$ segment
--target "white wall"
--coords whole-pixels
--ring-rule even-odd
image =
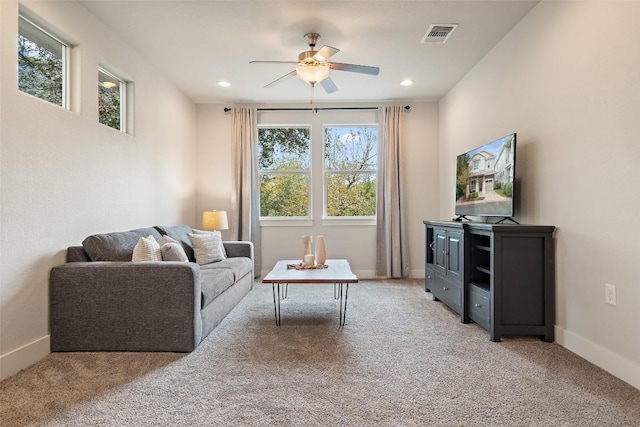
[[[640,210],[640,197],[635,185],[640,159],[640,78],[640,50],[637,45],[640,35],[640,2],[572,2],[542,2],[528,15],[466,76],[440,101],[440,217],[452,217],[456,154],[514,131],[518,132],[517,173],[521,177],[519,219],[522,223],[556,225],[556,341],[640,389],[640,284],[636,265],[640,257],[639,234],[634,220]],[[604,283],[616,284],[618,303],[615,308],[604,303]]]
[[[436,217],[438,213],[437,199],[439,190],[438,171],[438,115],[437,104],[432,102],[410,102],[411,110],[405,113],[405,150],[407,193],[407,216],[409,224],[410,267],[413,277],[424,277],[424,234],[422,220]],[[302,254],[302,235],[325,235],[328,257],[348,259],[354,272],[363,278],[375,276],[375,225],[348,226],[336,225],[322,225],[321,211],[315,211],[313,226],[262,227],[262,266],[265,274],[279,259],[296,259]],[[207,209],[229,210],[232,221],[231,142],[231,115],[223,112],[224,104],[198,105],[198,187],[197,212]],[[315,131],[312,137],[321,138],[321,124],[358,123],[370,123],[375,120],[376,113],[371,111],[343,111],[318,111],[317,113],[307,112],[261,112],[260,117],[261,123],[280,124],[311,124]],[[253,105],[258,108],[293,107],[290,105]],[[315,194],[321,193],[321,188],[314,188]],[[292,105],[304,109],[308,105]],[[360,104],[350,104],[346,106],[364,106]],[[230,230],[224,236],[230,236]]]
[[[79,244],[89,234],[128,229],[159,224],[195,223],[195,186],[196,106],[178,91],[150,65],[82,7],[73,2],[23,2],[29,9],[54,27],[75,46],[73,54],[73,111],[69,111],[17,91],[17,47],[18,5],[16,1],[2,0],[0,4],[0,112],[0,162],[1,166],[0,251],[0,379],[38,360],[49,352],[48,331],[48,272],[51,267],[64,262],[64,248]],[[105,66],[125,79],[135,82],[135,135],[128,135],[99,124],[97,116],[97,64]]]

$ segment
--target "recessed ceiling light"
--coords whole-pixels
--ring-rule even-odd
[[[218,84],[221,87],[229,87],[232,85],[227,81],[219,81]]]
[[[403,86],[410,86],[414,84],[414,81],[409,79],[407,79],[402,81],[399,83]]]

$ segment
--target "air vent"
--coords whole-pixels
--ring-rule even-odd
[[[432,24],[422,39],[420,43],[445,43],[446,41],[458,26],[458,24]]]

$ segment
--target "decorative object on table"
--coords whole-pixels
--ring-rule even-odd
[[[304,264],[306,254],[307,255],[311,255],[312,253],[311,245],[312,243],[312,236],[306,235],[302,237],[303,243],[303,254],[301,259]]]
[[[305,270],[310,269],[327,269],[329,265],[325,264],[316,264],[312,266],[308,267],[303,264],[305,263],[299,262],[301,263],[287,264],[287,269]]]
[[[315,266],[315,256],[312,254],[308,254],[304,256],[303,265],[308,268]]]
[[[316,235],[315,252],[315,261],[316,261],[318,265],[324,265],[326,261],[326,251],[324,237],[325,236],[319,235],[317,237]]]
[[[227,211],[220,211],[214,210],[212,211],[204,211],[202,219],[202,228],[205,230],[211,230],[215,231],[228,229]]]

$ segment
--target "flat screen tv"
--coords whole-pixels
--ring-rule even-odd
[[[495,217],[512,220],[514,213],[514,190],[516,155],[516,132],[457,156],[456,177],[456,189],[455,214],[459,217],[455,220],[469,219],[466,216]]]

